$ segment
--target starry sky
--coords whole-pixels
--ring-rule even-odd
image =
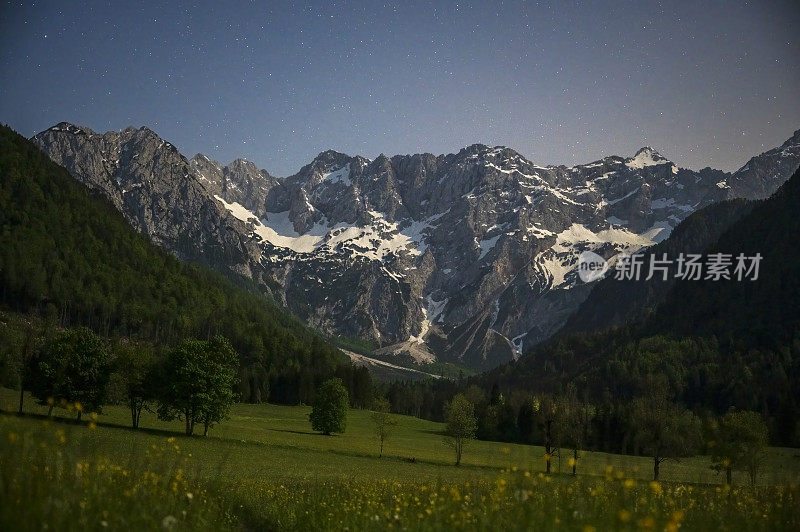
[[[243,156],[278,176],[290,175],[327,148],[368,157],[416,152],[451,153],[473,143],[510,146],[538,164],[578,164],[615,154],[629,156],[646,144],[683,167],[735,170],[751,156],[781,144],[800,126],[800,4],[797,0],[760,2],[640,1],[579,2],[383,2],[367,0],[326,2],[8,2],[0,5],[0,120],[28,137],[63,120],[101,131],[146,125],[190,156],[199,151],[225,163]]]

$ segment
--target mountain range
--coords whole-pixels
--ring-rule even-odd
[[[327,335],[370,340],[377,348],[375,356],[397,362],[451,361],[482,370],[498,366],[553,335],[584,302],[594,287],[579,280],[576,269],[580,253],[589,249],[613,262],[622,253],[631,253],[666,240],[677,225],[695,211],[726,199],[766,199],[800,166],[800,129],[781,146],[759,155],[732,174],[708,168],[698,171],[680,168],[648,146],[629,157],[614,156],[572,167],[537,165],[510,148],[473,145],[449,155],[415,154],[369,159],[326,150],[292,176],[279,178],[240,158],[225,166],[200,153],[189,159],[147,127],[98,134],[88,128],[62,122],[31,139],[54,161],[67,169],[77,180],[103,193],[136,229],[184,260],[202,262],[222,271],[250,278],[313,327]]]

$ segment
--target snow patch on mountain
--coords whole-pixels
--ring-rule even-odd
[[[288,211],[277,213],[268,213],[263,223],[255,214],[235,202],[229,203],[216,194],[214,198],[221,203],[232,215],[240,220],[252,224],[254,234],[258,235],[261,239],[277,247],[284,248],[300,253],[312,253],[323,241],[326,233],[319,224],[306,234],[301,235],[296,232],[290,219]]]
[[[329,183],[341,183],[349,187],[352,183],[350,179],[350,163],[347,163],[346,165],[340,168],[332,170],[328,172],[323,172],[323,180]]]
[[[257,217],[250,211],[237,202],[228,203],[224,199],[217,195],[213,197],[218,201],[236,218],[246,222],[253,221],[260,224]]]
[[[548,280],[550,289],[558,288],[568,290],[573,287],[577,280],[576,270],[580,254],[584,251],[589,250],[594,251],[611,244],[616,254],[610,258],[611,263],[622,253],[629,254],[650,246],[660,240],[661,233],[666,229],[661,226],[652,228],[642,234],[636,234],[626,229],[614,226],[595,232],[583,225],[575,223],[565,230],[557,234],[555,244],[538,255],[535,260],[536,267]]]
[[[425,337],[430,329],[431,325],[437,321],[441,322],[443,312],[450,298],[445,298],[439,301],[433,299],[432,295],[430,294],[423,298],[423,304],[422,308],[423,318],[421,325],[419,334],[409,336],[408,341],[414,343],[423,344]]]
[[[478,259],[479,261],[483,259],[495,246],[502,235],[496,235],[496,236],[486,239],[477,242],[478,248],[480,249],[480,253]]]
[[[567,251],[572,249],[578,244],[584,244],[596,246],[609,243],[628,248],[640,248],[652,245],[654,242],[648,233],[641,235],[636,234],[622,228],[614,227],[602,230],[596,233],[581,224],[571,224],[571,226],[557,235],[556,244],[552,247],[557,251]]]
[[[382,213],[375,211],[367,211],[372,218],[371,224],[363,227],[340,222],[330,227],[325,216],[304,234],[297,233],[289,211],[277,212],[267,212],[265,217],[261,219],[237,202],[229,203],[216,194],[214,198],[237,219],[252,224],[253,233],[274,246],[302,254],[309,254],[321,249],[332,251],[338,249],[352,255],[359,255],[372,260],[383,261],[387,255],[406,252],[413,256],[420,255],[426,248],[424,231],[433,226],[428,222],[436,220],[440,215],[432,217],[424,221],[415,221],[402,228],[399,223],[387,221]]]

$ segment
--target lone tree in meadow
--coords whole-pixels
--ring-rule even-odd
[[[52,415],[53,407],[58,404],[76,409],[79,421],[83,411],[93,411],[100,412],[106,396],[106,388],[112,367],[106,344],[88,328],[64,330],[46,343],[32,363],[30,376],[32,393],[39,403],[49,406],[48,416]]]
[[[10,387],[16,385],[19,393],[18,406],[18,414],[23,415],[24,391],[29,384],[32,360],[39,346],[40,341],[35,335],[33,325],[29,323],[24,329],[13,327],[6,323],[0,323],[0,386]]]
[[[314,399],[312,410],[308,416],[313,429],[327,435],[334,433],[344,433],[346,426],[346,420],[349,403],[349,395],[340,378],[331,378],[321,385]]]
[[[204,423],[204,435],[211,425],[226,418],[234,399],[233,387],[236,382],[236,354],[226,339],[218,336],[208,342],[188,338],[167,354],[161,369],[158,417],[163,420],[183,419],[185,426],[185,433],[192,436],[196,423]]]
[[[156,358],[152,347],[137,344],[126,341],[122,341],[116,350],[115,366],[116,371],[112,377],[112,382],[116,385],[114,389],[119,389],[119,399],[127,405],[130,411],[132,428],[138,428],[141,414],[146,405],[155,398],[155,384],[157,367]]]
[[[378,397],[373,402],[372,410],[370,418],[374,425],[375,429],[375,433],[379,441],[380,446],[379,457],[382,457],[383,450],[385,441],[391,433],[393,427],[397,424],[390,414],[390,405],[388,400],[384,397]]]
[[[749,475],[751,484],[755,486],[757,474],[763,463],[768,440],[768,432],[766,424],[759,413],[750,411],[733,411],[725,414],[713,427],[709,443],[713,464],[711,468],[726,472],[726,481],[729,486],[732,482],[732,470],[744,471]]]
[[[591,428],[594,415],[594,409],[592,405],[578,397],[577,391],[574,385],[569,385],[565,396],[561,402],[563,404],[565,421],[563,431],[565,444],[571,446],[573,450],[573,455],[570,461],[573,475],[576,475],[577,463],[580,457],[580,453],[583,449],[588,438]]]
[[[238,382],[237,374],[238,356],[228,340],[218,334],[206,343],[207,362],[208,366],[206,384],[207,388],[208,400],[201,409],[200,418],[204,427],[203,435],[207,436],[209,428],[225,419],[229,416],[231,408],[236,399],[234,388]]]
[[[534,398],[532,402],[532,408],[537,420],[542,434],[545,453],[546,473],[550,475],[551,471],[552,456],[559,451],[560,442],[563,435],[565,411],[564,401],[551,395],[543,395],[540,397]]]
[[[638,398],[633,402],[630,421],[637,442],[642,450],[653,458],[653,477],[656,482],[659,478],[661,464],[666,460],[693,455],[697,449],[700,437],[700,424],[698,419],[694,414],[683,408],[668,401],[665,395],[658,393],[650,396]]]
[[[477,421],[474,414],[474,406],[463,394],[459,393],[453,397],[452,401],[445,405],[446,440],[450,445],[454,447],[456,458],[455,465],[460,465],[464,447],[468,441],[475,438],[477,427]]]

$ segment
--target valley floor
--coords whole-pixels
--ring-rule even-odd
[[[584,452],[575,479],[568,474],[567,456],[551,477],[543,476],[544,453],[541,447],[490,442],[469,442],[460,468],[453,466],[453,452],[442,439],[443,425],[401,415],[380,459],[368,411],[351,410],[346,433],[328,437],[311,432],[307,406],[236,405],[230,419],[212,430],[208,437],[184,437],[179,423],[165,423],[143,412],[140,431],[124,428],[130,413],[123,407],[109,405],[91,426],[63,419],[45,420],[46,410],[26,396],[25,417],[13,416],[18,399],[14,390],[0,390],[0,447],[3,451],[0,473],[0,525],[16,523],[15,529],[41,529],[42,523],[61,529],[95,528],[114,522],[122,528],[135,527],[128,514],[140,512],[139,504],[148,504],[144,528],[167,521],[165,528],[207,528],[382,529],[387,527],[448,529],[454,527],[527,529],[606,527],[680,524],[695,529],[719,525],[737,529],[793,529],[800,523],[800,450],[770,448],[758,488],[747,488],[745,476],[734,476],[734,491],[719,485],[725,478],[711,470],[706,456],[662,464],[662,484],[650,483],[651,461],[645,458]]]

